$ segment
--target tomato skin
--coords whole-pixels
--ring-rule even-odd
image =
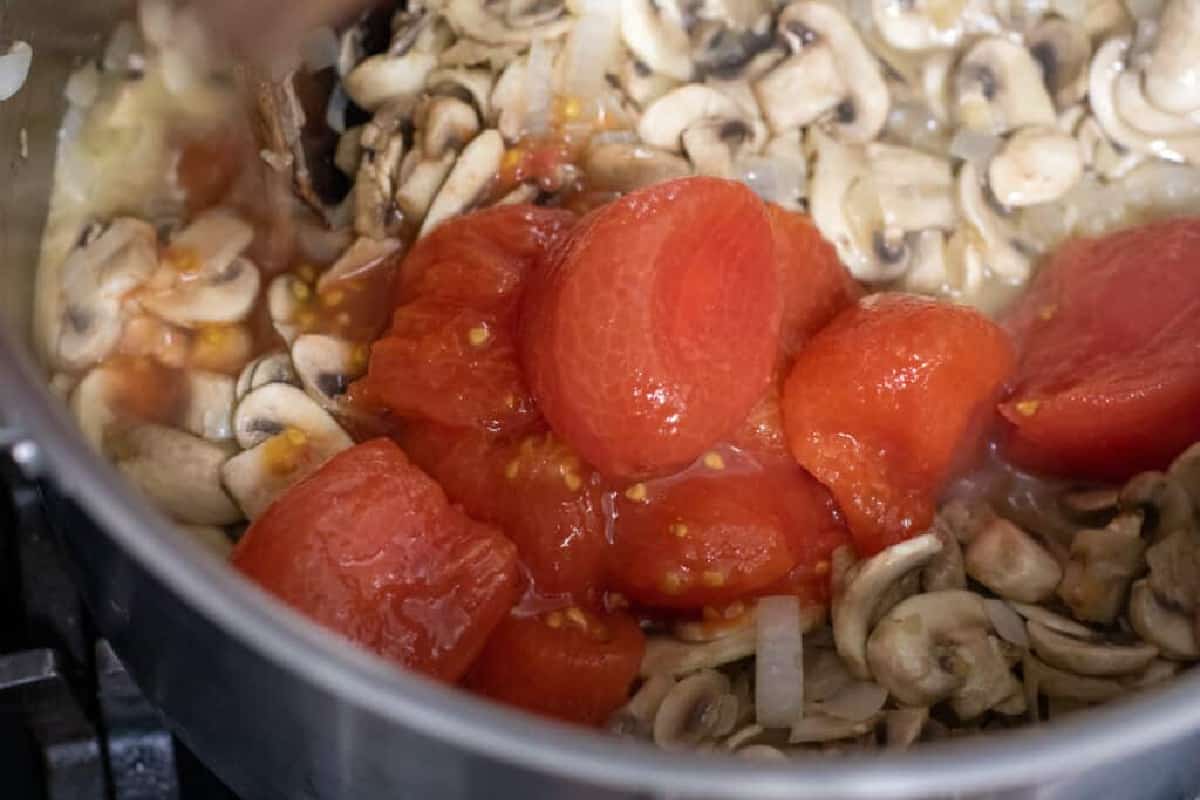
[[[1005,453],[1013,462],[1030,470],[1120,483],[1142,470],[1161,469],[1200,436],[1200,271],[1200,218],[1154,223],[1102,237],[1069,242],[1052,255],[1028,290],[1008,313],[1006,321],[1021,344],[1021,356],[1011,396],[999,408],[1008,425]]]
[[[625,478],[664,473],[687,464],[738,426],[767,384],[777,349],[780,305],[769,222],[762,202],[740,184],[708,178],[690,178],[659,184],[630,194],[588,215],[531,281],[523,303],[519,341],[527,381],[538,404],[553,429],[606,477]]]
[[[498,525],[516,544],[523,566],[539,596],[565,596],[586,604],[599,596],[607,544],[602,506],[603,487],[594,471],[587,467],[571,449],[546,430],[536,430],[519,437],[497,436],[486,432],[422,424],[410,426],[402,441],[413,459],[439,481],[451,499],[461,504],[472,517]]]
[[[462,511],[450,505],[440,487],[408,461],[402,450],[390,440],[378,439],[357,446],[334,457],[310,477],[292,487],[253,523],[233,553],[233,565],[268,591],[322,625],[395,662],[444,681],[458,681],[480,651],[491,631],[507,614],[518,596],[517,548],[494,528],[469,519]]]
[[[568,722],[596,726],[603,724],[626,700],[638,674],[646,639],[633,617],[621,613],[603,614],[571,608],[534,617],[508,617],[498,625],[466,679],[467,687],[480,694],[541,715]]]
[[[768,204],[768,211],[774,239],[776,263],[782,300],[782,320],[780,330],[780,350],[784,361],[790,361],[808,339],[831,321],[837,314],[857,301],[863,294],[862,289],[842,264],[833,245],[826,241],[808,216],[788,211],[774,204]]]
[[[904,294],[874,295],[841,314],[800,352],[785,385],[783,404],[785,428],[795,459],[830,489],[842,509],[860,554],[871,554],[922,531],[930,524],[939,490],[981,442],[983,424],[1014,363],[1013,347],[1005,331],[974,310]]]
[[[565,211],[517,205],[497,207],[452,219],[421,240],[402,263],[395,296],[396,306],[390,331],[372,347],[368,375],[353,386],[352,396],[363,408],[450,425],[498,430],[519,430],[538,418],[520,369],[514,343],[515,314],[530,269],[575,225],[575,215]]]

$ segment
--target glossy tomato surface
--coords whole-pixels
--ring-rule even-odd
[[[996,398],[1013,370],[1014,354],[1009,337],[1001,328],[976,311],[909,295],[873,295],[841,314],[802,349],[784,387],[783,412],[787,435],[795,459],[831,490],[842,509],[860,553],[869,554],[923,531],[930,523],[938,493],[956,468],[977,451]]]
[[[625,614],[604,614],[571,607],[531,617],[507,617],[496,629],[466,680],[467,686],[485,696],[555,719],[589,725],[601,725],[626,701],[637,676],[645,646],[645,638],[635,619]]]
[[[1146,225],[1099,238],[1070,241],[1050,258],[1027,293],[1010,310],[1007,320],[1022,347],[1013,392],[1000,409],[1010,426],[1006,452],[1013,461],[1025,468],[1079,478],[1121,481],[1143,470],[1160,469],[1200,436],[1200,256],[1200,219],[1182,219]]]
[[[507,615],[518,595],[517,548],[494,527],[475,522],[448,502],[442,489],[409,461],[397,444],[381,439],[361,444],[334,457],[310,477],[292,487],[252,524],[233,554],[233,565],[273,594],[326,627],[371,650],[402,665],[446,681],[458,681],[479,652],[492,629]]]
[[[691,178],[668,182],[635,192],[589,214],[543,268],[535,273],[524,299],[520,337],[522,359],[533,395],[552,428],[603,474],[616,479],[667,473],[683,467],[739,424],[766,386],[776,356],[781,305],[770,224],[764,204],[741,184],[706,178]]]

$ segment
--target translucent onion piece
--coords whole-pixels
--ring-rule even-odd
[[[791,726],[803,716],[803,646],[799,599],[793,596],[778,596],[760,599],[757,606],[757,635],[755,704],[758,724],[768,728],[783,728]]]
[[[609,66],[620,52],[620,17],[621,3],[614,0],[583,0],[579,4],[580,16],[573,28],[566,46],[566,70],[563,89],[567,96],[583,101],[592,100],[605,94],[607,90],[606,74]]]
[[[759,197],[768,202],[780,203],[785,205],[798,203],[805,197],[807,190],[807,173],[805,161],[800,157],[790,159],[778,156],[771,158],[767,157],[751,156],[740,161],[737,166],[738,172],[736,178],[751,188]]]
[[[21,41],[16,41],[5,54],[0,54],[0,102],[7,100],[16,94],[23,86],[28,76],[32,62],[33,54],[32,48],[28,43]]]
[[[1024,621],[1018,613],[1005,601],[992,598],[984,599],[985,610],[994,629],[1001,638],[1010,643],[1024,649],[1028,649],[1029,641],[1027,629]]]
[[[549,129],[553,92],[553,69],[554,55],[552,46],[543,39],[537,39],[532,42],[529,55],[525,81],[526,102],[523,126],[526,133],[537,135],[545,133]]]
[[[964,128],[957,131],[951,141],[949,147],[949,152],[952,157],[962,159],[974,165],[977,171],[982,173],[993,156],[1003,143],[999,136],[972,131]]]

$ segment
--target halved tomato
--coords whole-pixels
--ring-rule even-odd
[[[233,565],[270,592],[324,626],[404,666],[446,681],[458,681],[479,652],[492,629],[505,617],[516,600],[519,583],[516,547],[495,528],[472,520],[448,502],[440,486],[410,463],[399,447],[389,440],[380,439],[356,446],[334,457],[310,477],[291,488],[252,524],[233,554]]]

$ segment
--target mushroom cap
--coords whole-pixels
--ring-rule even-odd
[[[291,359],[302,386],[315,401],[328,411],[338,408],[351,383],[365,372],[367,363],[363,349],[349,341],[329,335],[307,334],[297,338],[292,347]]]
[[[672,7],[668,3],[660,8],[651,0],[612,0],[621,3],[621,33],[623,41],[635,58],[652,72],[659,73],[680,81],[690,80],[692,76],[691,44],[680,19],[668,19],[666,11]]]
[[[331,416],[302,390],[286,383],[275,382],[266,384],[250,392],[238,403],[234,416],[234,430],[239,445],[247,451],[292,428],[301,431],[312,440],[349,447],[353,443]]]
[[[1048,129],[1024,128],[1010,137],[993,157],[988,167],[989,184],[995,197],[1005,206],[1024,206],[1051,202],[1065,195],[1083,176],[1083,163],[1078,144],[1071,135]]]
[[[989,36],[979,40],[965,53],[958,67],[955,82],[957,120],[966,128],[994,134],[1029,126],[1053,127],[1056,120],[1055,109],[1045,85],[1040,67],[1024,46],[999,36]]]
[[[738,103],[723,92],[708,86],[697,84],[687,84],[671,91],[652,103],[645,109],[638,125],[639,136],[645,144],[674,152],[683,152],[683,132],[703,120],[741,120],[746,116]]]
[[[160,318],[182,327],[192,328],[204,324],[239,323],[248,317],[257,298],[261,280],[259,270],[249,259],[237,257],[217,272],[206,272],[192,280],[182,281],[171,287],[143,293],[139,298],[143,307]]]
[[[478,200],[500,167],[505,151],[504,139],[497,130],[489,129],[476,136],[464,149],[442,185],[427,213],[419,235],[425,236],[442,222],[465,211]]]
[[[693,746],[706,737],[728,733],[735,723],[736,707],[730,712],[725,698],[732,698],[730,680],[721,673],[709,668],[688,676],[674,685],[663,699],[654,718],[653,739],[658,746],[668,750],[676,750]]]

